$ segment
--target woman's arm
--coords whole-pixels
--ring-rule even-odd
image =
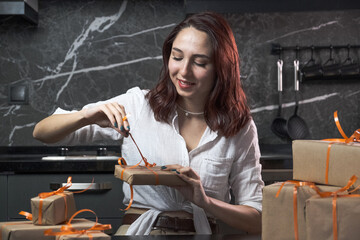
[[[208,200],[202,206],[198,205],[206,211],[210,213],[214,216],[230,226],[247,232],[252,234],[261,232],[261,213],[254,208],[249,206],[243,205],[233,205],[207,196]]]
[[[84,109],[80,111],[66,114],[57,114],[49,116],[38,123],[35,127],[33,133],[34,138],[45,143],[54,143],[61,140],[71,133],[87,125],[96,124],[102,127],[109,127],[114,129],[124,136],[128,134],[129,125],[127,120],[122,120],[126,115],[125,108],[121,105],[115,102]]]

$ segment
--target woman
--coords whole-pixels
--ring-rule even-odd
[[[177,171],[180,177],[189,184],[185,187],[147,186],[134,186],[134,201],[132,207],[126,213],[123,224],[117,234],[169,234],[174,231],[158,225],[161,217],[177,217],[183,220],[184,227],[190,221],[194,229],[183,228],[181,224],[175,227],[175,232],[194,232],[204,234],[212,234],[213,219],[219,219],[231,226],[250,233],[257,233],[261,231],[261,213],[262,187],[260,157],[256,127],[252,119],[240,81],[239,59],[237,48],[232,31],[225,19],[217,14],[208,12],[192,15],[176,26],[166,39],[163,46],[163,66],[158,83],[154,89],[148,91],[137,88],[130,89],[127,93],[106,101],[87,105],[81,111],[67,112],[59,109],[51,116],[38,123],[34,130],[34,137],[46,143],[57,142],[71,144],[94,141],[107,138],[119,140],[123,138],[122,154],[130,166],[139,161],[139,154],[133,142],[127,137],[130,131],[147,160],[161,166],[164,171],[168,170]],[[124,183],[125,204],[129,203],[130,189]],[[235,204],[229,204],[231,189],[235,198]]]

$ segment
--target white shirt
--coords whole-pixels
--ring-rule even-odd
[[[87,105],[83,108],[89,108],[107,102],[117,102],[125,107],[125,111],[132,116],[128,118],[131,133],[143,154],[150,164],[154,162],[159,166],[177,164],[193,168],[199,175],[205,191],[207,195],[225,202],[230,202],[230,187],[235,198],[235,204],[251,206],[259,211],[262,211],[262,189],[264,184],[261,178],[260,152],[258,144],[257,130],[253,120],[249,121],[238,134],[232,137],[226,138],[218,134],[207,127],[197,147],[188,153],[185,141],[179,132],[178,117],[176,111],[171,118],[171,124],[156,121],[152,110],[145,96],[148,91],[135,88],[129,89],[127,93],[105,101]],[[151,223],[161,211],[169,211],[184,210],[192,213],[196,207],[185,200],[179,192],[172,188],[164,186],[134,186],[134,201],[132,206],[137,207],[154,209],[153,214],[149,213],[147,224]],[[89,125],[78,130],[62,140],[60,144],[68,144],[89,143],[103,139],[122,140],[122,135],[110,128],[102,128],[97,125]],[[121,148],[122,155],[129,165],[134,165],[142,159],[133,141],[129,137],[124,139]],[[123,188],[125,196],[124,203],[128,204],[130,196],[129,186],[124,183]],[[131,234],[148,234],[139,225]],[[55,114],[67,112],[58,108]],[[145,218],[132,224],[140,223],[144,223]],[[200,233],[201,224],[196,230]],[[202,210],[196,209],[196,213]],[[199,218],[204,219],[204,215]]]

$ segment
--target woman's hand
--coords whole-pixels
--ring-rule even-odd
[[[128,123],[124,106],[121,105],[115,102],[105,104],[94,107],[81,110],[82,114],[83,114],[84,118],[88,120],[90,124],[96,124],[102,127],[109,127],[114,129],[127,138],[130,127]]]
[[[179,191],[180,191],[185,198],[198,206],[203,208],[208,204],[209,200],[208,196],[206,195],[199,176],[193,169],[189,167],[185,167],[178,165],[169,165],[162,167],[164,171],[165,170],[171,171],[175,171],[181,179],[188,183],[188,185],[184,186],[175,186],[173,187]]]
[[[179,165],[167,165],[162,167],[163,170],[173,171],[177,172],[179,177],[189,184],[186,186],[174,186],[174,188],[180,191],[186,199],[190,201],[198,206],[202,208],[216,218],[221,220],[230,226],[245,231],[249,233],[261,233],[261,213],[254,208],[244,205],[235,205],[223,202],[223,201],[207,196],[201,183],[199,175],[195,171],[189,167],[183,167]]]

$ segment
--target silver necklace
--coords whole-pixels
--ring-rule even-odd
[[[184,113],[185,111],[185,116],[188,117],[190,115],[202,115],[205,113],[203,112],[191,112],[184,109],[178,105],[176,106],[183,111]]]

